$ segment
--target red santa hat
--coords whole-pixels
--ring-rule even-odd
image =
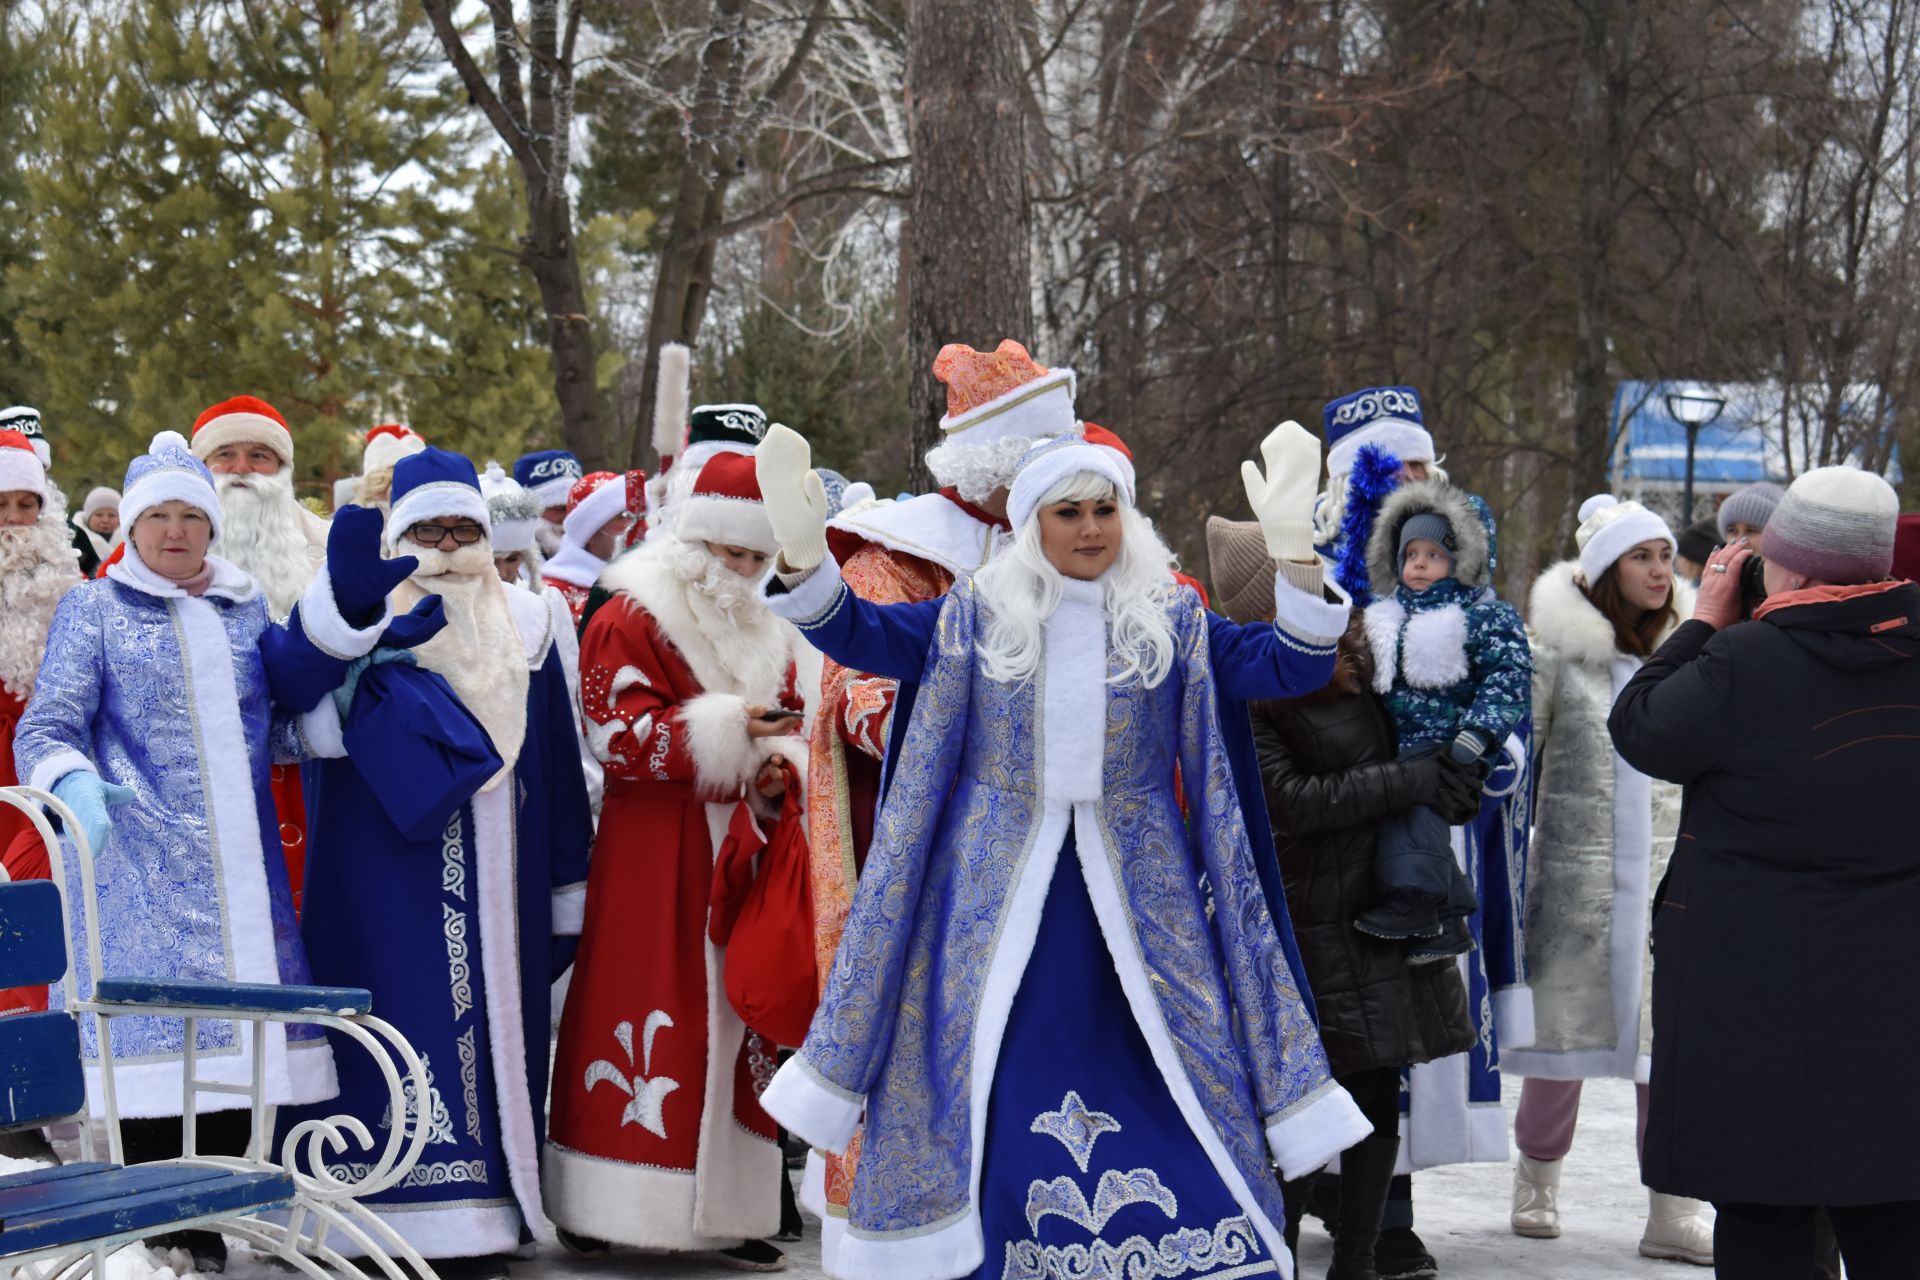
[[[33,448],[32,442],[17,429],[0,430],[0,492],[31,492],[38,496],[44,506],[47,498],[46,470]]]
[[[390,469],[402,458],[415,455],[425,449],[426,443],[422,437],[404,425],[393,423],[374,426],[366,434],[361,471],[363,475],[382,469]]]
[[[285,467],[293,461],[293,442],[286,420],[273,406],[255,396],[241,395],[216,404],[203,411],[193,423],[191,445],[194,455],[204,461],[219,449],[236,444],[260,444],[272,449]]]
[[[676,535],[687,542],[708,542],[748,548],[773,555],[778,549],[758,486],[754,456],[725,451],[705,461],[691,492],[674,513]]]
[[[611,471],[596,471],[585,475],[575,482],[568,494],[567,509],[562,525],[566,541],[583,547],[604,525],[629,511],[628,485],[624,477]]]

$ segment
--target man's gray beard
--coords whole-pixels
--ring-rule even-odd
[[[50,509],[31,525],[0,528],[0,683],[21,698],[29,696],[46,646],[48,629],[59,600],[79,579],[77,559],[62,515]]]
[[[416,556],[421,564],[393,595],[395,610],[404,612],[429,593],[441,596],[448,622],[444,630],[412,651],[421,666],[442,676],[489,736],[505,767],[487,786],[508,775],[517,759],[525,736],[529,674],[525,653],[503,583],[495,570],[490,545],[484,540],[448,551],[401,542],[392,554]]]
[[[564,544],[564,531],[562,526],[549,521],[543,517],[535,527],[535,538],[536,546],[544,558],[550,558],[558,554]]]
[[[223,516],[219,554],[253,576],[267,593],[270,613],[275,619],[287,616],[304,591],[314,572],[289,469],[283,467],[277,474],[215,475]]]

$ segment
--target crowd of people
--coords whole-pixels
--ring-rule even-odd
[[[1006,340],[991,352],[949,345],[933,367],[948,396],[931,493],[888,500],[815,465],[807,440],[750,403],[691,405],[689,353],[666,350],[654,426],[661,473],[590,471],[564,450],[471,460],[394,423],[367,432],[362,473],[328,519],[295,499],[293,434],[269,402],[240,395],[159,436],[69,519],[37,413],[0,415],[0,780],[52,791],[97,865],[103,966],[114,975],[364,987],[422,1058],[426,1090],[397,1118],[375,1063],[311,1028],[197,1023],[200,1075],[245,1084],[259,1054],[280,1132],[330,1114],[427,1131],[419,1163],[366,1203],[450,1280],[501,1276],[531,1247],[702,1255],[743,1271],[780,1271],[811,1210],[828,1274],[850,1280],[1289,1277],[1307,1216],[1333,1235],[1332,1280],[1414,1280],[1446,1269],[1415,1230],[1412,1173],[1451,1163],[1515,1160],[1511,1231],[1551,1241],[1585,1079],[1634,1080],[1648,1208],[1638,1253],[1748,1280],[1910,1277],[1920,1265],[1920,1114],[1903,1085],[1917,1033],[1884,996],[1918,961],[1907,925],[1920,901],[1908,775],[1920,759],[1920,587],[1892,575],[1897,497],[1878,475],[1834,466],[1728,496],[1705,544],[1638,502],[1599,494],[1580,507],[1575,557],[1540,574],[1522,610],[1497,595],[1494,514],[1450,480],[1414,387],[1367,387],[1325,405],[1323,438],[1289,421],[1267,434],[1241,473],[1252,518],[1208,521],[1209,597],[1143,513],[1126,443],[1078,414],[1073,376]],[[92,1081],[110,1050],[131,1161],[179,1152],[183,1024],[142,1017],[83,1047]],[[248,1114],[202,1094],[201,1151],[243,1151]],[[22,821],[0,829],[9,877],[49,876],[49,853]],[[218,1234],[167,1237],[206,1272],[225,1263]],[[1500,1075],[1524,1078],[1510,1136]],[[46,990],[15,990],[6,1008],[46,1008]]]

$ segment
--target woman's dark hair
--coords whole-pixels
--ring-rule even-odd
[[[1617,559],[1586,592],[1588,599],[1608,620],[1614,631],[1616,647],[1623,653],[1644,657],[1652,654],[1660,639],[1678,620],[1674,591],[1670,585],[1666,603],[1657,610],[1644,610],[1632,605],[1625,599],[1620,583]]]

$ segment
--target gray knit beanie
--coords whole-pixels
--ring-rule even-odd
[[[1399,563],[1404,563],[1407,545],[1413,540],[1422,539],[1435,543],[1446,550],[1450,560],[1455,559],[1456,544],[1451,524],[1444,516],[1432,511],[1422,511],[1411,516],[1404,521],[1399,531],[1398,550]]]
[[[1890,574],[1900,502],[1893,488],[1878,475],[1851,467],[1833,466],[1805,472],[1786,491],[1762,534],[1761,551],[1767,560],[1819,582],[1845,586],[1881,580]]]
[[[1739,489],[1725,499],[1716,515],[1716,524],[1722,542],[1729,538],[1731,525],[1741,522],[1764,530],[1785,492],[1780,486],[1767,482],[1759,482]]]

